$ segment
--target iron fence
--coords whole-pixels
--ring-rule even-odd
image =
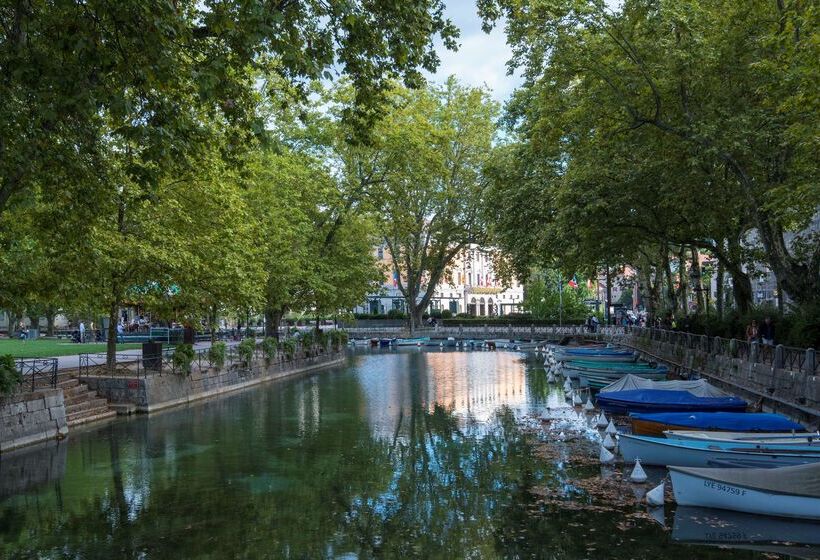
[[[160,355],[144,356],[139,353],[119,353],[115,354],[113,363],[109,366],[106,353],[88,353],[80,355],[79,363],[80,377],[99,375],[110,377],[130,377],[143,378],[153,375],[186,375],[205,372],[213,368],[246,371],[251,371],[255,366],[276,367],[292,367],[335,350],[329,342],[324,346],[315,343],[308,349],[297,343],[291,355],[285,348],[279,348],[273,355],[266,355],[261,342],[257,342],[250,356],[243,356],[237,345],[227,346],[224,356],[224,360],[220,358],[208,348],[196,349],[190,363],[181,362],[174,359],[175,347],[164,347]]]
[[[48,387],[55,388],[57,384],[58,360],[55,358],[27,358],[14,360],[21,377],[20,384],[21,388],[25,387],[30,385],[32,392],[38,388]]]

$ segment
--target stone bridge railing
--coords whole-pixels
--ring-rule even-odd
[[[585,326],[568,326],[506,325],[470,325],[425,327],[417,329],[411,334],[407,327],[353,328],[346,329],[352,338],[398,338],[414,336],[419,337],[470,339],[484,340],[489,339],[519,339],[557,341],[567,336],[587,336],[591,334]],[[624,327],[599,327],[597,335],[617,336],[625,334]]]

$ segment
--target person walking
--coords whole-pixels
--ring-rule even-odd
[[[85,330],[86,330],[84,322],[81,321],[79,325],[79,342],[81,343],[85,342]]]
[[[117,325],[116,329],[117,333],[117,343],[123,343],[124,327],[122,323],[123,322],[118,322]]]
[[[766,316],[763,323],[760,327],[759,332],[762,344],[770,346],[774,346],[775,331],[775,327],[770,316]]]
[[[756,320],[752,320],[750,324],[746,328],[746,334],[745,332],[747,342],[750,343],[757,341],[759,336],[759,330],[758,325]]]

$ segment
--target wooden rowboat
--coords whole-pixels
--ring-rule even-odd
[[[720,431],[759,433],[778,432],[805,432],[805,428],[801,425],[780,414],[766,413],[697,412],[676,413],[634,414],[629,416],[632,422],[632,434],[656,437],[664,437],[664,431],[698,430],[711,432]]]
[[[820,520],[820,463],[770,469],[716,468],[690,468],[673,466],[669,467],[675,499],[679,505],[717,508],[757,514]]]

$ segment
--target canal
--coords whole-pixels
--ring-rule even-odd
[[[747,534],[701,512],[678,513],[670,506],[653,517],[639,504],[640,488],[629,503],[612,506],[594,488],[616,483],[592,461],[575,465],[561,443],[550,443],[548,453],[538,428],[544,410],[561,412],[563,397],[546,383],[540,359],[515,352],[422,351],[366,350],[352,356],[347,365],[303,378],[265,385],[234,395],[154,415],[129,418],[72,433],[68,441],[0,457],[0,558],[142,559],[189,558],[482,558],[607,559],[778,558],[783,546],[758,540],[769,526]],[[801,531],[816,539],[816,525],[782,522],[785,531]],[[801,558],[815,549],[789,548]]]

